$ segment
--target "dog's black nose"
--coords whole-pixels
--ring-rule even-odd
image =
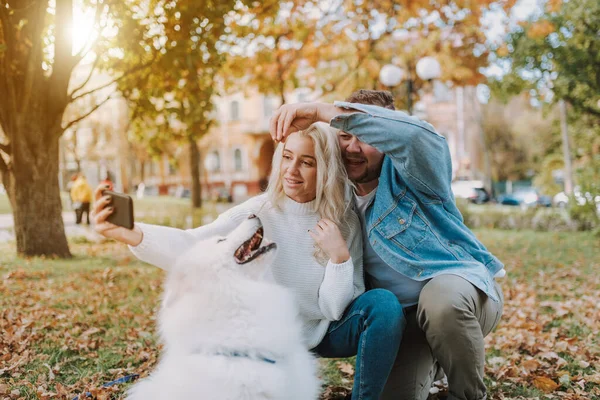
[[[253,214],[250,214],[248,217],[248,219],[252,219],[257,218],[257,216]]]

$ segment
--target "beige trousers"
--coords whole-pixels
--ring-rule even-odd
[[[494,329],[501,317],[504,299],[501,289],[496,282],[496,289],[502,302],[496,303],[466,280],[456,275],[439,275],[425,285],[420,295],[418,307],[407,310],[407,325],[395,364],[390,375],[382,396],[384,400],[426,400],[432,383],[435,379],[439,364],[448,377],[449,389],[449,399],[472,400],[486,399],[486,389],[483,381],[485,360],[484,337]]]

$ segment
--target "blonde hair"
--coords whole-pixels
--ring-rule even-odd
[[[345,187],[347,180],[347,174],[342,159],[337,136],[337,130],[322,122],[316,122],[305,130],[294,133],[311,139],[314,145],[314,149],[317,166],[316,196],[314,209],[320,218],[326,218],[336,223],[343,234],[348,232],[347,228],[343,230],[341,225],[345,223],[344,217],[347,207],[345,199]],[[273,206],[278,207],[285,196],[281,174],[281,165],[285,143],[279,143],[274,152],[271,172],[267,189],[267,198]],[[324,254],[318,247],[315,256],[320,263]]]

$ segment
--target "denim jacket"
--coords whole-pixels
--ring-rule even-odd
[[[331,126],[351,134],[385,154],[375,198],[367,210],[365,218],[369,242],[378,255],[392,268],[410,278],[422,281],[444,273],[462,276],[496,302],[500,300],[494,284],[494,275],[503,269],[503,264],[487,250],[464,223],[451,191],[452,169],[450,152],[445,138],[437,133],[432,125],[400,112],[369,105],[341,102],[334,102],[337,107],[356,110],[361,112],[342,114],[330,120]]]

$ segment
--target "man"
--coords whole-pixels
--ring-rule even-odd
[[[451,158],[445,138],[437,133],[431,125],[393,109],[393,98],[389,92],[362,90],[351,95],[348,102],[291,104],[282,106],[273,116],[270,128],[273,139],[282,141],[291,133],[305,128],[315,121],[327,122],[339,130],[339,141],[348,175],[357,188],[354,194],[355,206],[362,216],[365,246],[364,263],[371,287],[388,289],[396,295],[405,310],[408,324],[382,399],[426,399],[440,364],[449,379],[449,399],[473,400],[486,399],[486,389],[483,381],[484,367],[484,338],[498,323],[502,313],[503,295],[493,276],[504,274],[503,264],[484,247],[464,224],[451,191]]]

